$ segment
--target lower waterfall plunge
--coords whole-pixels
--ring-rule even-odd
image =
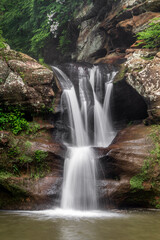
[[[97,147],[107,147],[112,141],[116,134],[113,128],[110,114],[109,103],[113,85],[112,81],[116,73],[115,71],[107,73],[105,81],[102,80],[102,76],[99,66],[94,66],[91,68],[84,68],[79,66],[77,67],[79,82],[79,94],[76,93],[73,83],[65,73],[60,69],[56,67],[52,67],[59,80],[63,90],[61,101],[62,113],[64,109],[66,109],[68,117],[71,140],[71,144],[67,143],[68,150],[64,166],[64,175],[62,192],[61,207],[62,209],[83,210],[96,210],[98,205],[96,186],[96,175],[97,170],[95,156],[92,146]],[[93,127],[90,123],[90,119],[94,120]]]

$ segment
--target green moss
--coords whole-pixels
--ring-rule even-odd
[[[22,187],[16,184],[11,180],[10,179],[0,178],[0,209],[7,208],[5,207],[10,207],[14,206],[14,207],[20,204],[20,203],[24,203],[25,200],[28,196],[28,192]]]
[[[6,179],[12,177],[13,176],[10,172],[4,171],[1,170],[0,173],[0,179],[3,180],[1,179]]]
[[[51,66],[50,66],[45,63],[43,58],[39,58],[38,60],[40,64],[52,71],[52,70]]]
[[[27,150],[31,148],[32,144],[31,142],[27,140],[25,143],[25,149]]]
[[[149,56],[147,57],[141,57],[142,59],[147,60],[153,60],[154,58],[154,56]]]
[[[114,80],[114,84],[115,83],[124,79],[126,73],[128,68],[126,66],[122,65],[121,68],[116,76]]]

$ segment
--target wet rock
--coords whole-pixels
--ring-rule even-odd
[[[92,21],[88,20],[88,21],[82,24],[81,32],[80,36],[78,40],[78,46],[77,44],[78,52],[78,56],[77,60],[80,61],[85,61],[89,62],[93,55],[97,55],[96,52],[101,49],[103,48],[105,39],[103,31],[99,31],[95,30],[97,29],[99,24],[96,24],[96,26],[94,21]]]
[[[153,206],[153,201],[159,194],[159,189],[152,188],[149,180],[143,183],[143,188],[135,191],[131,188],[131,184],[130,182],[133,176],[135,176],[141,172],[146,160],[150,154],[150,150],[154,147],[151,139],[149,136],[152,130],[152,127],[147,127],[142,124],[138,125],[134,125],[126,128],[120,131],[112,144],[105,150],[103,150],[103,154],[99,157],[100,164],[99,168],[104,170],[99,172],[99,186],[100,202],[105,208],[109,206],[112,207],[148,207]],[[154,174],[158,181],[159,176],[160,172],[155,167]]]
[[[6,180],[5,182],[0,180],[0,198],[1,196],[0,207],[1,209],[16,210],[35,210],[52,208],[52,207],[60,204],[60,191],[62,183],[62,178],[58,177],[50,176],[46,176],[48,177],[41,178],[36,180],[36,179],[24,177],[20,177],[14,178],[12,177]]]

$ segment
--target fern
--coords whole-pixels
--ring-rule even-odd
[[[154,18],[151,23],[150,23],[148,28],[143,31],[139,32],[137,35],[137,39],[139,40],[143,40],[144,46],[142,47],[147,48],[153,48],[160,47],[160,18]]]

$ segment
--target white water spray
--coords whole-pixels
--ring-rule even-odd
[[[62,100],[63,104],[65,104],[67,111],[71,133],[72,146],[68,147],[67,156],[65,161],[61,205],[62,209],[82,210],[84,211],[93,209],[97,209],[96,175],[96,164],[94,152],[91,147],[91,143],[89,133],[89,128],[91,128],[88,115],[89,110],[93,108],[94,122],[94,146],[107,147],[111,142],[115,136],[110,119],[112,118],[106,116],[109,114],[109,100],[111,95],[112,87],[111,83],[106,83],[106,91],[103,106],[98,97],[103,95],[103,85],[102,78],[98,66],[94,66],[90,71],[90,76],[87,83],[87,78],[82,67],[78,67],[79,83],[79,94],[81,107],[80,107],[74,87],[72,83],[66,75],[59,69],[54,67],[53,69],[58,77],[63,89]],[[113,79],[110,73],[107,77]]]

